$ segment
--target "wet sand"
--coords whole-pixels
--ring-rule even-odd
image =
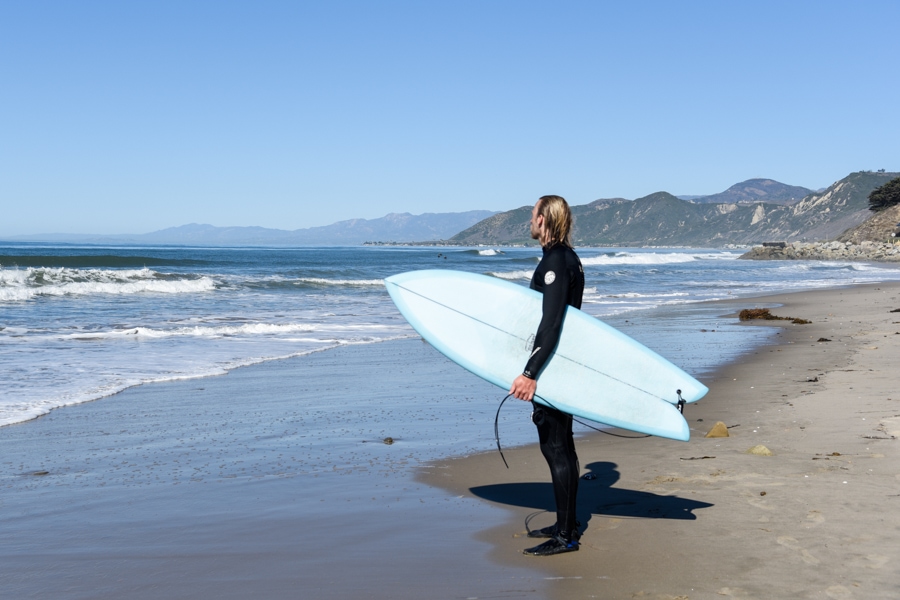
[[[810,319],[812,324],[795,325],[785,321],[754,322],[747,327],[779,327],[775,341],[705,379],[711,390],[707,398],[685,409],[693,437],[688,444],[654,438],[628,440],[595,434],[577,442],[582,469],[597,479],[580,481],[578,514],[584,530],[580,552],[541,558],[520,554],[535,541],[525,537],[526,525],[536,529],[555,521],[548,472],[538,449],[532,446],[508,451],[509,471],[491,454],[446,461],[420,480],[506,508],[510,519],[478,535],[493,546],[490,558],[509,566],[531,568],[547,574],[551,598],[651,598],[655,599],[756,598],[897,598],[900,587],[900,311],[900,285],[877,285],[791,294],[722,304],[724,311],[773,306],[772,314]],[[703,437],[718,420],[729,426],[727,439]],[[770,449],[771,457],[747,453],[758,444]]]
[[[238,369],[224,376],[140,386],[105,399],[61,409],[26,423],[0,429],[0,598],[106,599],[175,598],[394,598],[543,597],[545,580],[529,570],[496,565],[487,559],[491,544],[473,539],[472,534],[505,519],[505,510],[413,481],[415,468],[428,469],[419,457],[432,451],[434,422],[442,415],[444,435],[474,407],[481,408],[486,450],[491,445],[490,427],[497,391],[474,376],[461,379],[459,369],[421,341],[412,339],[336,350]],[[397,408],[418,403],[428,397],[412,424]]]
[[[597,478],[582,481],[579,497],[584,534],[581,552],[546,558],[523,557],[525,520],[534,528],[552,523],[549,475],[536,446],[506,449],[509,471],[494,451],[423,465],[416,450],[428,445],[427,428],[403,430],[379,409],[393,398],[428,398],[455,418],[493,419],[497,389],[465,373],[416,339],[355,347],[239,369],[220,377],[142,386],[96,402],[58,410],[34,421],[0,429],[0,593],[2,598],[424,598],[893,598],[900,587],[897,565],[900,558],[900,394],[896,367],[900,336],[900,285],[878,285],[722,303],[723,315],[746,307],[783,305],[771,312],[813,320],[809,326],[772,322],[747,327],[780,327],[776,341],[704,380],[712,390],[706,399],[686,409],[693,436],[689,443],[588,434],[577,441],[583,469]],[[360,427],[312,440],[304,436],[304,419],[337,410],[358,416]],[[311,466],[307,458],[321,443],[334,459],[330,469]],[[719,419],[730,426],[730,438],[707,439],[702,436]],[[745,451],[762,443],[774,456],[753,456]],[[503,408],[528,419],[527,404]],[[385,434],[398,431],[394,445],[380,443]]]

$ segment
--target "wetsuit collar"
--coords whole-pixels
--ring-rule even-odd
[[[562,242],[556,242],[552,243],[548,246],[542,246],[542,250],[544,254],[545,254],[557,246],[563,245]]]

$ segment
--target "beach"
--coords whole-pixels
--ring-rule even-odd
[[[519,554],[532,540],[526,538],[526,520],[532,530],[553,523],[549,478],[538,449],[529,446],[506,452],[511,470],[497,468],[497,457],[484,455],[449,461],[421,478],[456,493],[469,493],[510,510],[510,520],[478,535],[495,546],[491,558],[511,566],[546,569],[550,598],[651,598],[655,599],[754,598],[896,598],[900,590],[900,450],[900,400],[896,361],[900,346],[900,311],[900,287],[890,284],[796,293],[722,303],[723,310],[771,306],[773,314],[811,320],[811,324],[795,325],[787,321],[751,322],[748,326],[779,327],[775,342],[757,349],[705,380],[711,390],[706,398],[684,410],[693,438],[686,444],[656,438],[627,440],[597,434],[577,442],[583,472],[598,476],[580,483],[578,512],[584,528],[581,551],[541,560]],[[728,438],[703,437],[720,420],[730,429]],[[766,446],[772,456],[747,453],[756,446]]]
[[[771,307],[774,314],[812,320],[804,326],[785,321],[751,322],[746,327],[777,327],[778,335],[703,379],[711,393],[684,411],[693,435],[689,444],[660,439],[621,439],[598,433],[580,433],[577,444],[583,472],[596,478],[581,480],[579,507],[583,533],[581,551],[549,558],[524,557],[526,522],[534,529],[551,523],[549,474],[536,445],[504,448],[510,470],[483,443],[433,448],[428,431],[438,427],[445,438],[456,424],[482,420],[488,447],[498,389],[467,374],[416,338],[342,348],[235,369],[226,375],[138,386],[101,400],[55,410],[38,419],[1,428],[0,595],[5,598],[297,598],[894,598],[899,588],[900,400],[895,371],[900,334],[900,283],[838,288],[720,302],[721,314],[732,320],[742,308]],[[423,410],[414,424],[391,420],[392,405],[399,397],[420,402]],[[528,405],[515,403],[503,410],[528,426]],[[729,426],[727,439],[703,437],[718,420]],[[310,467],[310,453],[331,455],[331,468]],[[771,457],[746,453],[758,444],[770,449]],[[452,457],[422,462],[421,454]]]

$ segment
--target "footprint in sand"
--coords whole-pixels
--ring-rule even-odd
[[[810,565],[818,565],[820,561],[809,553],[809,551],[802,547],[796,539],[788,536],[781,536],[776,539],[778,544],[796,552],[804,562]]]
[[[811,510],[806,517],[807,521],[815,525],[819,525],[825,521],[825,517],[821,513],[820,511],[816,510]]]
[[[723,587],[725,588],[720,588],[717,592],[718,595],[739,599],[746,598],[750,597],[748,593],[744,590],[739,588],[735,588]]]
[[[835,585],[828,588],[825,592],[828,597],[837,600],[851,600],[853,596],[852,592],[848,589],[844,587],[839,585]]]
[[[757,495],[753,495],[745,493],[744,495],[747,499],[748,503],[754,507],[770,511],[776,510],[776,507],[772,506],[767,502],[765,498]]]
[[[622,521],[622,519],[613,517],[602,519],[592,519],[591,524],[591,528],[600,531],[610,530],[618,528]]]
[[[887,555],[870,554],[864,556],[858,557],[850,563],[852,567],[857,568],[880,569],[890,560]]]
[[[886,434],[893,437],[900,438],[900,417],[892,417],[892,418],[881,419],[880,429]]]

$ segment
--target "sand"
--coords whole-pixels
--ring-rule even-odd
[[[809,326],[778,321],[746,325],[779,328],[775,341],[705,379],[711,390],[707,398],[686,409],[693,440],[621,439],[599,434],[582,435],[577,443],[584,471],[597,477],[580,483],[579,504],[584,533],[580,552],[546,558],[524,557],[526,519],[533,528],[552,523],[549,475],[536,446],[506,449],[509,471],[494,451],[423,464],[415,456],[429,444],[427,432],[443,410],[457,418],[491,419],[497,390],[460,370],[416,339],[355,347],[239,369],[223,377],[142,386],[99,401],[55,411],[37,420],[0,430],[0,597],[5,598],[712,598],[895,598],[900,587],[900,460],[900,395],[895,357],[900,349],[899,285],[875,285],[722,303],[723,315],[759,305],[779,315],[811,319]],[[397,424],[383,407],[398,397],[431,398],[419,424]],[[303,423],[312,411],[322,419],[336,412],[359,419],[360,427],[347,432],[347,419],[335,420],[335,431],[319,440],[305,438]],[[332,469],[310,469],[307,459],[311,452],[333,453]],[[729,426],[727,439],[703,437],[718,420]],[[503,408],[528,419],[527,404]],[[771,450],[771,457],[746,453],[759,444]],[[380,443],[386,433],[396,436],[395,445]]]
[[[576,442],[584,472],[597,475],[597,479],[580,481],[579,511],[584,530],[580,552],[542,558],[519,554],[534,541],[524,537],[527,523],[532,529],[553,523],[549,478],[538,449],[532,446],[506,452],[511,469],[504,469],[497,456],[488,454],[447,461],[421,479],[456,493],[468,493],[509,510],[509,520],[478,535],[493,544],[492,559],[507,565],[532,568],[547,573],[551,598],[866,598],[900,598],[900,370],[900,312],[900,285],[871,286],[790,294],[723,304],[723,310],[737,313],[741,308],[772,307],[773,314],[812,320],[807,326],[774,321],[747,326],[779,327],[775,344],[763,347],[705,380],[711,389],[706,399],[685,409],[693,439],[686,444],[656,438],[627,440],[596,434]],[[729,426],[727,439],[704,437],[718,420]],[[758,445],[770,450],[770,456],[747,452]]]

